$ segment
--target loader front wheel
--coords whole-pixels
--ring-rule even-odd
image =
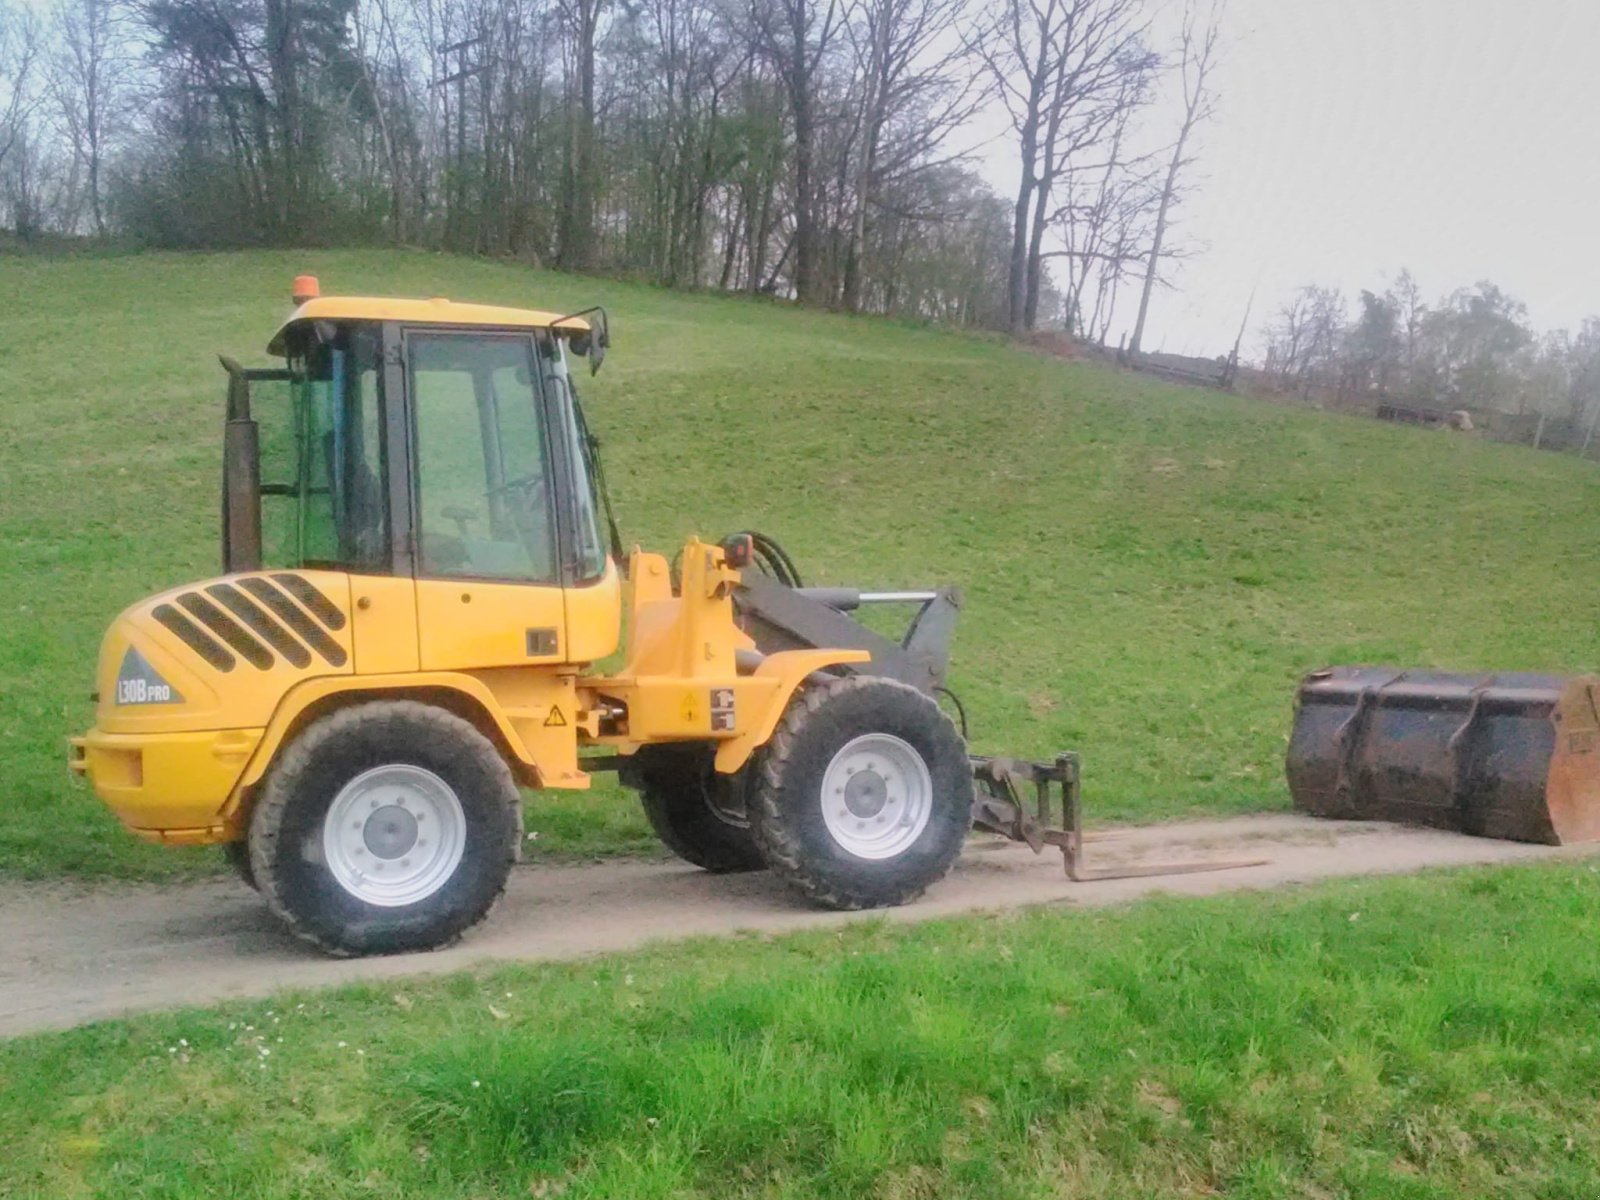
[[[688,742],[681,745],[662,744],[640,747],[621,773],[624,784],[639,791],[645,816],[661,842],[681,859],[712,873],[731,873],[759,870],[766,866],[753,838],[745,811],[746,774],[720,775],[714,770],[712,747]]]
[[[930,697],[897,681],[871,677],[851,677],[805,689],[790,705],[768,745],[751,804],[752,830],[770,868],[813,900],[836,909],[854,909],[898,905],[914,899],[950,870],[971,824],[972,778],[964,743],[947,716]]]
[[[519,797],[510,772],[494,745],[467,721],[442,709],[411,701],[378,701],[343,709],[310,725],[278,758],[250,821],[250,864],[262,895],[296,934],[331,953],[348,955],[396,953],[432,949],[449,943],[486,916],[503,891],[518,850],[520,827]]]

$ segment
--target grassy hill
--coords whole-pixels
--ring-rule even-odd
[[[64,771],[64,738],[87,724],[95,647],[108,619],[142,594],[217,571],[215,520],[223,380],[216,352],[259,363],[296,271],[318,272],[327,291],[428,295],[564,309],[606,303],[617,338],[605,371],[585,388],[627,538],[668,550],[684,535],[756,527],[780,537],[813,581],[896,587],[959,581],[969,592],[951,680],[971,712],[976,749],[1032,756],[1076,746],[1086,757],[1086,801],[1094,818],[1145,819],[1286,805],[1280,766],[1296,676],[1327,661],[1373,660],[1466,668],[1589,669],[1600,659],[1600,627],[1593,615],[1600,477],[1591,464],[1455,436],[1291,410],[1034,356],[987,339],[418,253],[311,252],[0,261],[0,451],[0,872],[151,876],[213,868],[216,855],[137,846]],[[529,824],[552,854],[641,850],[649,842],[626,793],[534,799]]]

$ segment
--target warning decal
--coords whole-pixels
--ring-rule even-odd
[[[563,727],[568,724],[559,707],[553,705],[544,723],[544,727]]]
[[[711,728],[717,731],[733,730],[735,724],[735,694],[732,688],[718,688],[710,690]]]

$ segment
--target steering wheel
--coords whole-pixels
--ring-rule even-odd
[[[486,490],[486,499],[491,500],[498,496],[518,496],[523,498],[521,505],[515,500],[511,501],[513,509],[521,508],[523,512],[533,515],[536,520],[542,520],[548,509],[548,496],[543,474],[533,473],[501,484]]]

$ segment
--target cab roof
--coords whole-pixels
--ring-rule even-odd
[[[442,298],[422,300],[375,297],[329,297],[312,298],[299,305],[273,336],[268,346],[268,353],[278,356],[285,355],[287,333],[297,326],[314,321],[392,321],[404,323],[494,328],[548,329],[567,334],[586,333],[591,327],[586,319],[547,311],[455,302]]]

